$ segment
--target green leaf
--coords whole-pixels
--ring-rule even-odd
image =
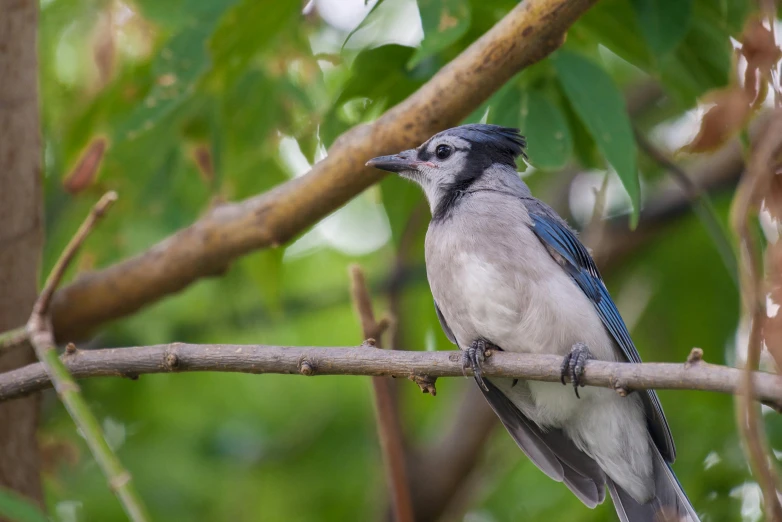
[[[226,90],[222,102],[221,115],[226,132],[234,144],[241,145],[247,150],[262,143],[283,118],[283,110],[280,98],[281,87],[276,79],[255,69],[251,69]],[[252,107],[256,110],[247,110]]]
[[[281,314],[281,298],[283,286],[283,257],[285,252],[285,248],[274,248],[251,253],[238,261],[239,265],[246,268],[248,276],[255,284],[260,296],[270,313]]]
[[[692,0],[631,0],[640,26],[641,32],[651,50],[659,59],[664,57],[674,50],[682,40],[687,32],[692,14]]]
[[[732,48],[726,28],[721,28],[716,24],[716,20],[708,18],[708,13],[697,13],[692,20],[690,29],[681,44],[674,53],[661,63],[661,78],[667,89],[687,105],[693,105],[695,100],[708,90],[724,86],[729,82],[732,65]]]
[[[507,127],[519,128],[521,120],[521,104],[522,92],[518,87],[517,83],[508,82],[496,93],[488,100],[489,114],[488,123],[496,124]],[[486,107],[482,107],[482,110],[475,121],[483,117]]]
[[[569,160],[573,151],[573,141],[567,121],[560,108],[549,100],[541,91],[530,91],[523,93],[520,99],[520,120],[519,127],[527,139],[529,161],[535,168],[555,170],[564,167]]]
[[[508,83],[489,100],[488,104],[490,108],[488,122],[494,124],[510,127],[519,128],[527,140],[529,161],[534,167],[544,169],[557,169],[565,166],[573,151],[573,141],[568,122],[560,107],[554,103],[539,89],[522,89],[516,84]]]
[[[34,505],[15,493],[6,489],[0,488],[0,518],[6,518],[13,522],[49,522],[49,519]]]
[[[595,141],[589,131],[574,110],[571,104],[567,102],[566,96],[559,81],[555,89],[561,102],[560,106],[568,124],[573,143],[573,150],[576,161],[585,169],[591,170],[598,169],[604,166],[604,162],[597,149]]]
[[[155,80],[155,84],[145,98],[114,131],[114,142],[135,138],[140,134],[150,129],[183,104],[192,94],[196,84],[210,67],[211,61],[206,48],[206,42],[211,35],[223,11],[232,5],[232,1],[215,3],[212,9],[202,8],[198,16],[194,16],[164,45],[162,50],[153,62],[151,74]]]
[[[348,34],[343,43],[341,49],[343,52],[345,47],[353,36],[357,32],[373,21],[376,16],[376,12],[379,7],[383,4],[384,0],[378,0],[375,4],[370,10],[361,22]],[[365,5],[369,2],[366,0]]]
[[[397,45],[387,45],[363,51],[356,58],[351,67],[351,77],[337,99],[334,105],[338,107],[355,98],[368,98],[374,102],[383,102],[388,106],[395,105],[404,99],[422,84],[422,80],[414,77],[405,67],[413,51],[411,48]]]
[[[628,0],[604,0],[588,10],[585,14],[573,27],[568,36],[568,44],[593,53],[597,52],[598,44],[604,46],[622,58],[635,66],[647,71],[651,70],[653,64],[646,43],[641,35],[641,31],[635,14]]]
[[[276,37],[291,27],[298,19],[302,6],[297,2],[266,2],[255,0],[242,0],[239,4],[227,12],[217,27],[209,44],[215,63],[221,66],[219,73],[226,73],[229,81],[244,72],[249,62],[262,50],[271,49],[270,43]]]
[[[742,30],[747,17],[757,8],[757,2],[750,0],[723,0],[719,3],[712,0],[696,0],[696,7],[702,7],[711,10],[717,10],[721,16],[721,19],[732,36],[737,36]]]
[[[467,31],[470,25],[471,10],[468,0],[419,0],[418,2],[424,33],[424,38],[420,46],[408,63],[408,68],[412,68],[426,58],[443,50],[461,38]]]
[[[633,210],[631,218],[631,228],[636,226],[640,208],[640,185],[636,163],[636,145],[629,117],[626,111],[621,93],[609,75],[596,64],[573,52],[560,51],[552,58],[564,91],[574,110],[590,132],[602,154],[615,169],[632,202]]]

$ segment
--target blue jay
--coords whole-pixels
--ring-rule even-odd
[[[562,482],[590,509],[603,502],[607,488],[622,522],[652,522],[661,518],[694,522],[699,520],[669,464],[676,459],[673,438],[655,391],[635,392],[624,398],[612,390],[594,387],[578,389],[587,359],[636,362],[642,361],[591,257],[570,227],[549,206],[535,198],[516,172],[516,157],[524,155],[525,141],[517,129],[475,123],[450,129],[435,135],[417,148],[370,160],[366,165],[397,173],[423,187],[432,215],[425,242],[426,268],[437,316],[448,339],[464,351],[465,367],[469,367],[485,397],[521,450],[550,478]],[[569,376],[576,393],[557,383],[482,377],[481,365],[488,347],[517,353],[551,353],[563,356],[562,385]]]

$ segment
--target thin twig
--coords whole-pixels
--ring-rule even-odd
[[[406,377],[417,374],[440,378],[470,376],[470,371],[462,368],[462,354],[459,350],[434,352],[399,350],[382,350],[370,347],[309,347],[254,345],[207,345],[175,343],[160,345],[78,351],[61,359],[75,378],[106,376],[135,378],[143,374],[206,371],[316,375],[361,375]],[[629,390],[652,389],[698,390],[732,394],[740,393],[741,369],[701,362],[688,365],[684,363],[616,363],[591,360],[581,381],[588,385]],[[550,355],[516,354],[496,351],[484,364],[484,376],[489,377],[502,377],[551,382],[560,382],[561,357]],[[41,364],[33,364],[0,374],[0,402],[39,391],[52,386]],[[756,399],[774,406],[782,406],[782,376],[759,371],[752,373],[753,393]]]
[[[11,349],[25,345],[28,339],[26,327],[20,327],[6,332],[0,333],[0,353],[11,350]]]
[[[606,223],[603,218],[605,212],[607,201],[607,194],[610,180],[608,171],[604,175],[599,189],[594,190],[595,197],[595,201],[591,218],[584,228],[582,235],[585,244],[591,248],[595,248],[596,246],[601,244],[606,230]]]
[[[746,358],[736,410],[737,421],[744,440],[750,463],[762,491],[767,519],[773,522],[782,522],[782,506],[778,496],[779,480],[770,455],[770,451],[758,405],[754,403],[751,392],[753,373],[758,367],[762,346],[762,326],[767,317],[759,246],[749,228],[749,215],[765,192],[774,173],[772,165],[782,141],[782,111],[777,110],[771,122],[768,133],[758,143],[749,161],[749,166],[736,191],[731,210],[731,223],[739,242],[740,252],[739,258],[741,291],[743,309],[751,318],[751,326]]]
[[[34,306],[33,313],[43,316],[48,314],[52,296],[62,279],[66,270],[81,246],[98,221],[118,198],[116,192],[110,191],[102,196],[100,200],[96,203],[88,216],[68,243],[52,270]]]
[[[388,486],[392,497],[395,519],[399,522],[415,522],[406,468],[405,453],[397,407],[392,393],[390,380],[386,377],[372,377],[378,434],[387,474]],[[373,344],[379,349],[381,345],[381,336],[388,326],[388,321],[376,321],[364,274],[359,265],[352,265],[350,269],[352,294],[354,303],[362,328],[364,340],[375,340],[369,344]]]
[[[134,522],[142,522],[148,520],[144,506],[131,483],[131,476],[121,463],[108,444],[98,421],[86,403],[77,384],[57,353],[50,317],[48,313],[52,295],[60,282],[69,264],[97,222],[116,199],[116,193],[109,192],[97,203],[60,256],[36,302],[27,325],[28,336],[43,369],[48,378],[54,385],[60,399],[76,425],[83,435],[93,455],[107,479],[110,487],[116,494],[130,520]]]
[[[720,254],[721,258],[735,285],[739,286],[737,261],[735,252],[727,232],[720,221],[716,211],[707,193],[697,186],[684,169],[674,162],[662,151],[655,146],[636,128],[635,133],[636,140],[640,148],[646,155],[660,166],[669,172],[685,192],[693,205],[693,209],[705,227]]]

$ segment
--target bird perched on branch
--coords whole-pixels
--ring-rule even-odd
[[[438,318],[448,338],[464,351],[465,367],[470,367],[483,394],[521,450],[550,478],[564,483],[590,509],[603,502],[607,488],[621,520],[631,522],[670,520],[699,521],[670,465],[675,459],[674,441],[656,393],[644,390],[622,397],[608,388],[579,388],[587,359],[636,362],[642,361],[588,251],[567,224],[549,206],[535,198],[517,173],[516,162],[527,144],[517,129],[480,124],[456,127],[437,134],[417,148],[373,159],[366,165],[396,173],[422,186],[433,215],[426,236],[426,268]],[[489,348],[522,353],[551,353],[562,355],[562,384],[570,379],[576,392],[557,383],[482,377],[481,365]]]

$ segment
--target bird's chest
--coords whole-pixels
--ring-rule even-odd
[[[592,305],[572,280],[551,257],[527,225],[507,222],[489,223],[474,220],[468,223],[450,223],[430,228],[426,248],[427,273],[434,298],[462,348],[478,338],[484,338],[506,350],[527,353],[566,353],[578,341],[598,346],[598,353],[606,342],[605,331]]]
[[[493,262],[484,255],[477,252],[460,250],[456,247],[450,255],[436,256],[432,261],[427,263],[427,270],[433,295],[445,317],[457,338],[461,346],[465,346],[477,338],[481,337],[496,343],[514,330],[522,319],[526,308],[524,294],[520,292],[515,275],[508,271],[506,266]]]

